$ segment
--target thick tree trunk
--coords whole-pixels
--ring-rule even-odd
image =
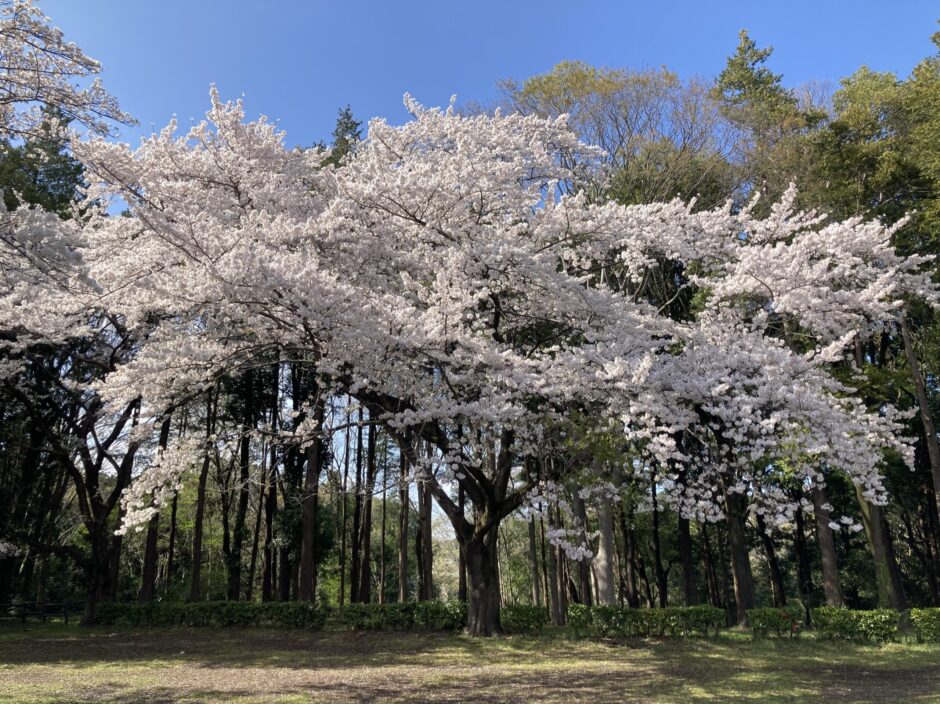
[[[385,604],[386,580],[386,558],[385,553],[387,530],[386,524],[387,512],[387,486],[388,482],[387,461],[385,461],[383,471],[383,483],[382,502],[381,519],[380,538],[378,592],[378,604]]]
[[[486,533],[482,535],[475,534],[465,545],[469,578],[468,633],[472,636],[491,636],[500,634],[502,630],[500,620],[500,594],[498,562],[498,526],[494,526]]]
[[[348,503],[348,484],[350,448],[350,433],[349,424],[350,416],[347,412],[347,425],[344,436],[343,477],[342,481],[341,508],[341,543],[339,559],[340,582],[338,600],[341,610],[345,603],[346,581],[347,549]]]
[[[727,492],[725,496],[726,500],[726,512],[736,611],[736,620],[739,625],[748,626],[747,611],[755,607],[755,595],[745,528],[746,499],[742,494]]]
[[[874,564],[876,581],[879,597],[879,607],[906,610],[906,600],[890,534],[881,507],[870,503],[863,494],[861,487],[855,487],[865,530]]]
[[[914,350],[906,316],[901,315],[901,329],[905,352],[911,372],[924,432],[933,483],[935,502],[938,514],[940,514],[940,446],[938,442],[936,429],[931,412],[924,379]]]
[[[99,604],[103,602],[113,600],[114,591],[112,584],[112,577],[114,573],[112,566],[113,555],[112,550],[113,546],[112,535],[113,529],[107,521],[96,521],[87,526],[89,541],[91,545],[90,559],[85,565],[84,571],[86,576],[87,594],[81,624],[89,626],[94,625],[96,621]]]
[[[211,459],[207,448],[199,475],[193,533],[193,549],[191,575],[190,601],[196,601],[200,600],[201,584],[202,550],[207,482],[209,468]]]

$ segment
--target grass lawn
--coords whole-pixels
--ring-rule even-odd
[[[133,630],[110,627],[86,629],[73,625],[28,625],[0,624],[0,702],[60,703],[67,702],[347,702],[370,701],[415,702],[680,702],[940,702],[940,645],[890,644],[882,647],[817,641],[808,636],[793,641],[756,641],[734,633],[710,640],[632,640],[625,643],[578,641],[555,635],[474,640],[463,636],[417,633],[284,632],[260,629],[179,629]]]

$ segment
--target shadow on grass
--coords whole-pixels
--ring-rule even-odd
[[[0,626],[0,684],[40,679],[65,688],[66,699],[53,689],[31,701],[198,702],[231,701],[474,701],[491,702],[554,701],[719,702],[724,701],[787,702],[883,702],[940,700],[940,647],[900,643],[881,647],[804,640],[755,642],[745,638],[632,640],[619,643],[572,640],[556,635],[486,639],[430,633],[355,633],[332,631],[317,633],[255,629],[164,629],[142,630],[48,626],[17,628]]]

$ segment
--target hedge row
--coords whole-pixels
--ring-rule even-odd
[[[783,607],[754,608],[747,611],[748,619],[752,633],[756,637],[763,637],[771,635],[792,637],[798,635],[804,626],[804,609],[799,603]]]
[[[322,629],[328,613],[307,602],[277,602],[261,603],[226,601],[189,603],[183,602],[166,602],[147,604],[125,603],[104,603],[98,606],[96,622],[105,625],[118,625],[148,627],[173,626],[197,627],[202,626],[263,626],[285,628]]]
[[[453,631],[465,628],[467,621],[467,606],[464,602],[448,601],[425,601],[382,604],[363,604],[355,603],[344,606],[340,614],[340,619],[343,625],[352,630],[411,630],[415,628],[438,631]]]
[[[924,642],[940,643],[940,608],[919,608],[921,609],[911,609],[910,614],[911,623],[918,640]]]
[[[812,616],[816,630],[822,638],[853,640],[866,640],[880,642],[893,640],[897,637],[900,613],[891,609],[855,610],[833,607],[820,607],[812,611]]]
[[[725,624],[725,612],[721,609],[709,606],[680,607],[649,609],[632,609],[613,606],[602,606],[590,607],[574,604],[568,607],[567,622],[578,636],[591,635],[604,637],[657,636],[686,636],[697,634],[707,636],[711,633],[717,634]]]

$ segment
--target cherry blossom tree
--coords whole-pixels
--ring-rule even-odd
[[[366,139],[338,161],[320,149],[291,151],[270,121],[245,122],[241,103],[222,103],[214,89],[208,118],[179,136],[175,122],[134,148],[99,138],[74,142],[89,175],[85,219],[71,235],[83,285],[70,287],[54,304],[60,317],[104,309],[141,341],[132,357],[96,388],[114,411],[140,399],[142,434],[167,413],[204,393],[221,377],[247,370],[268,351],[303,362],[317,380],[298,423],[280,442],[307,447],[306,531],[323,444],[333,431],[324,410],[328,397],[348,393],[396,436],[415,473],[449,519],[467,558],[471,634],[499,633],[498,529],[501,520],[521,507],[556,503],[558,482],[576,482],[587,501],[608,478],[555,459],[558,428],[575,412],[620,438],[634,471],[654,469],[684,517],[714,522],[751,504],[776,520],[792,511],[792,500],[756,468],[784,464],[805,482],[820,481],[820,466],[846,472],[874,503],[885,500],[878,467],[885,449],[908,454],[890,408],[873,415],[829,371],[858,337],[895,320],[901,295],[935,296],[916,259],[900,258],[889,247],[890,229],[857,220],[827,224],[820,217],[793,211],[792,192],[764,218],[730,206],[701,212],[682,202],[627,207],[588,198],[582,184],[604,182],[601,153],[574,137],[564,120],[511,115],[459,116],[452,110],[427,109],[405,97],[414,119],[398,127],[373,119]],[[179,483],[180,474],[199,464],[199,444],[169,447],[132,488],[125,503],[127,527],[148,521]],[[678,320],[647,294],[648,279],[668,260],[680,272],[675,287],[695,300],[695,314]],[[552,535],[578,557],[589,554],[582,538]],[[107,215],[115,198],[129,206],[129,218]],[[458,486],[472,506],[468,516],[451,495]],[[311,561],[301,563],[301,583],[311,580]]]

